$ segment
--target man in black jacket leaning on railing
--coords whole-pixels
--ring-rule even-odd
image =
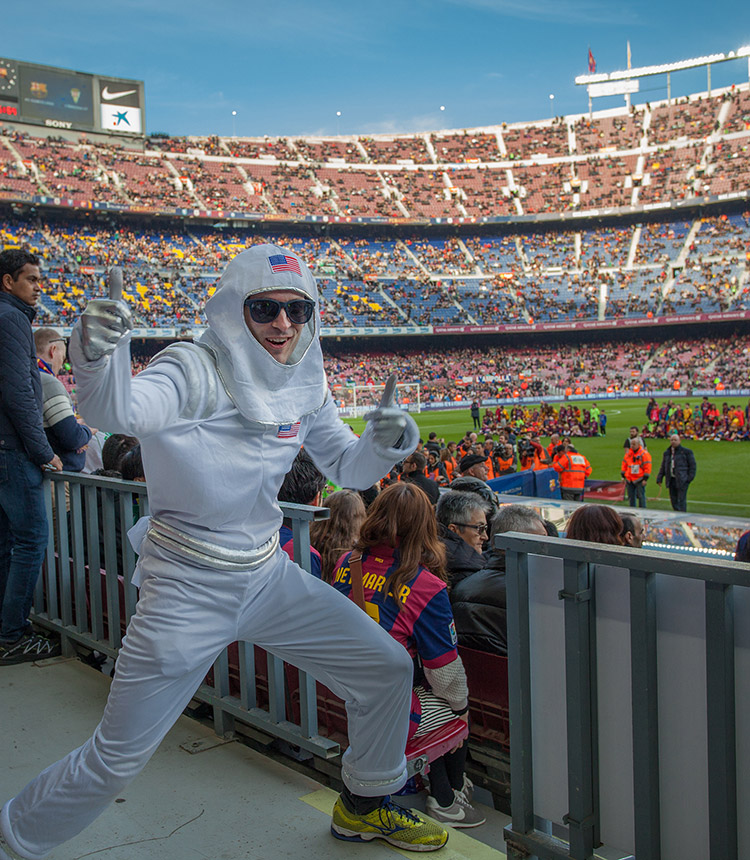
[[[42,391],[31,329],[41,291],[41,278],[38,258],[25,251],[14,249],[0,253],[0,607],[0,666],[41,659],[59,654],[59,646],[32,631],[28,619],[34,590],[47,543],[48,527],[42,491],[43,469],[62,470],[61,461],[49,445],[42,423]]]

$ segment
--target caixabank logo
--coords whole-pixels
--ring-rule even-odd
[[[100,116],[101,126],[105,130],[136,134],[142,134],[142,111],[140,103],[140,93],[138,85],[134,82],[100,79],[99,84],[100,108]]]

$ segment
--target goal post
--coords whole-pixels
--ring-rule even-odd
[[[333,392],[341,415],[348,417],[361,417],[378,405],[384,389],[384,384],[357,384],[348,386],[336,386]],[[417,382],[397,383],[396,390],[396,402],[403,409],[407,411],[417,413],[421,412],[421,384]]]

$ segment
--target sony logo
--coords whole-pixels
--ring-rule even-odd
[[[56,120],[46,119],[45,122],[45,126],[64,129],[72,129],[72,122],[68,122]]]

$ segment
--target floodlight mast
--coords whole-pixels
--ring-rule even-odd
[[[587,86],[589,98],[589,114],[592,109],[592,99],[600,96],[625,94],[626,103],[629,107],[631,94],[639,91],[639,78],[661,74],[667,74],[667,100],[671,105],[671,73],[705,66],[707,70],[707,93],[711,97],[711,69],[714,64],[738,60],[746,57],[748,64],[748,78],[750,82],[750,44],[733,51],[713,54],[671,63],[630,68],[609,73],[596,73],[576,76],[574,84]]]

